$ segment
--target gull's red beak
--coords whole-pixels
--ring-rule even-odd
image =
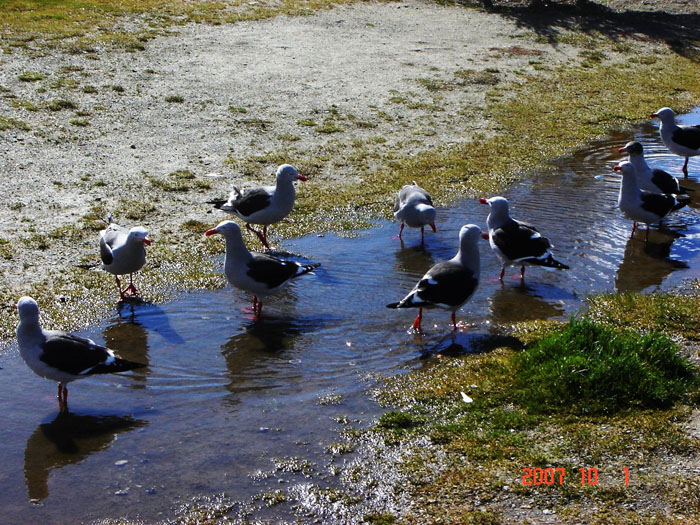
[[[486,198],[481,198],[480,197],[479,202],[483,204],[488,204],[488,202]]]
[[[622,169],[620,165],[616,165],[613,169],[615,171],[620,171]]]
[[[213,229],[210,229],[205,232],[205,236],[210,236],[219,233],[219,231],[215,228],[211,228]]]
[[[148,237],[145,237],[143,241],[144,243],[145,244],[150,246],[152,242]]]
[[[656,118],[658,115],[655,113],[653,113],[648,116],[651,118]]]
[[[619,153],[623,153],[627,151],[625,147],[622,147],[618,149],[618,151]]]
[[[297,179],[302,181],[306,181],[309,179],[303,175],[299,174],[297,175]]]
[[[489,234],[486,232],[482,232],[481,235],[484,240],[489,240]]]

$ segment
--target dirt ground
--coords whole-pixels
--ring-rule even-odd
[[[156,241],[163,233],[192,218],[214,225],[224,214],[212,215],[206,199],[227,194],[232,184],[253,184],[245,173],[246,159],[263,156],[250,171],[257,181],[270,183],[279,155],[268,155],[293,145],[297,150],[310,150],[328,142],[345,143],[382,139],[387,150],[400,150],[403,155],[464,140],[489,129],[488,116],[482,113],[487,89],[477,83],[458,91],[443,91],[437,110],[423,79],[451,79],[459,70],[498,71],[502,78],[533,71],[532,58],[551,65],[574,60],[578,51],[570,46],[539,43],[513,21],[483,11],[413,2],[371,3],[343,7],[300,18],[286,18],[227,26],[190,25],[147,43],[145,51],[72,55],[60,52],[40,55],[19,52],[2,55],[0,108],[4,117],[24,122],[29,129],[11,128],[0,133],[0,173],[5,182],[0,199],[0,236],[10,242],[0,263],[5,286],[16,286],[45,279],[51,267],[97,259],[97,241],[93,238],[69,242],[52,231],[75,223],[92,210],[112,213],[117,222],[134,226],[128,216],[136,201],[149,204],[143,221]],[[372,181],[353,171],[332,169],[328,161],[307,184],[345,184]],[[153,181],[166,180],[176,170],[189,170],[198,184],[189,191],[165,191]],[[21,81],[23,73],[38,73],[42,78],[36,81]],[[433,105],[400,103],[408,99],[423,100]],[[69,107],[51,110],[49,104],[58,101]],[[504,52],[516,46],[529,51]]]

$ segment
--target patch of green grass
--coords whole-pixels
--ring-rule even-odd
[[[498,84],[500,80],[498,70],[470,70],[460,70],[455,73],[455,80],[460,85],[464,85],[471,84],[492,86]]]
[[[616,326],[622,326],[642,332],[655,331],[662,332],[668,335],[678,334],[689,340],[700,341],[700,294],[677,294],[663,293],[648,295],[625,293],[627,294],[599,294],[589,298],[587,315],[596,322]]]
[[[519,400],[532,412],[569,410],[576,413],[610,413],[632,406],[647,408],[669,407],[698,382],[696,368],[678,353],[678,346],[665,336],[654,332],[645,336],[635,332],[611,328],[585,319],[578,320],[572,319],[567,327],[546,337],[518,355],[516,383],[519,390]]]
[[[70,124],[71,124],[78,127],[86,127],[90,125],[90,123],[88,120],[80,119],[74,119],[70,120]]]
[[[13,250],[11,244],[9,240],[4,238],[0,238],[0,257],[6,260],[11,260],[13,257]]]
[[[66,109],[77,109],[77,104],[69,100],[61,99],[56,99],[49,102],[47,106],[49,110],[56,112]]]
[[[210,228],[211,228],[211,225],[207,223],[193,219],[189,219],[180,225],[180,229],[198,234],[202,234]]]
[[[157,213],[158,209],[155,204],[147,200],[122,200],[119,205],[119,208],[116,214],[124,217],[130,221],[137,222],[143,221],[147,219],[153,214]]]
[[[150,183],[155,187],[168,192],[186,192],[193,189],[202,190],[211,188],[211,184],[207,181],[197,180],[195,174],[188,170],[179,170],[169,174],[167,178],[163,178],[149,177]]]
[[[316,132],[324,134],[329,134],[342,132],[345,130],[340,126],[331,121],[327,121],[322,124],[315,126],[314,129]]]
[[[18,119],[2,117],[0,115],[0,131],[3,131],[11,129],[16,129],[28,131],[32,128],[24,121]]]
[[[363,517],[363,522],[373,525],[390,525],[396,523],[397,519],[395,515],[388,512],[380,513],[375,513],[365,514]]]
[[[44,79],[46,77],[40,73],[30,72],[25,72],[18,75],[18,80],[25,82],[36,82]]]
[[[377,426],[384,429],[409,429],[420,424],[416,419],[407,413],[398,411],[391,411],[383,414],[379,419]]]
[[[10,105],[15,108],[24,109],[28,111],[35,112],[40,109],[38,105],[30,101],[24,100],[19,100],[15,99],[10,101]]]
[[[302,119],[297,122],[298,125],[309,127],[313,127],[317,125],[317,124],[314,120],[310,119]]]
[[[94,86],[90,85],[87,85],[83,87],[82,91],[87,94],[93,94],[98,93],[98,89]]]
[[[233,113],[240,113],[244,114],[247,113],[248,110],[244,107],[229,106],[229,111]]]
[[[181,96],[177,95],[173,95],[165,98],[165,101],[169,103],[183,103],[185,99]]]

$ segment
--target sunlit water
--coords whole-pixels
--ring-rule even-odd
[[[667,152],[651,122],[629,133],[619,133],[559,162],[557,170],[507,191],[513,216],[534,224],[555,244],[555,256],[572,267],[568,272],[528,268],[523,286],[514,267],[507,270],[504,286],[498,282],[499,265],[487,242],[481,243],[482,281],[472,300],[458,312],[458,320],[471,329],[451,336],[449,312],[426,311],[423,338],[408,333],[415,311],[386,309],[385,304],[400,299],[433,263],[454,256],[460,226],[471,221],[484,227],[488,208],[472,199],[438,211],[438,233],[427,233],[423,248],[417,230],[404,231],[404,245],[395,238],[399,225],[383,221],[355,238],[310,237],[284,242],[282,248],[322,263],[320,268],[265,304],[262,321],[254,322],[243,308],[251,298],[231,288],[189,294],[165,305],[127,304],[102,324],[83,333],[128,358],[149,364],[148,368],[119,376],[90,378],[70,384],[70,414],[58,416],[54,384],[33,375],[22,363],[15,346],[1,356],[3,430],[0,442],[0,502],[3,522],[65,523],[109,517],[154,520],[172,517],[179,504],[198,496],[225,492],[232,499],[250,502],[253,495],[285,488],[310,478],[314,483],[334,485],[333,465],[346,462],[346,455],[335,458],[325,451],[343,428],[367,424],[382,411],[365,393],[378,377],[419,367],[422,355],[458,348],[468,351],[488,348],[498,333],[496,326],[531,319],[565,319],[580,309],[587,294],[602,291],[653,291],[670,289],[700,275],[700,226],[696,209],[687,208],[673,215],[661,230],[653,229],[647,244],[641,231],[630,241],[631,222],[622,219],[616,207],[619,178],[611,169],[621,158],[616,149],[634,138],[643,142],[650,164],[680,176],[683,159]],[[699,192],[700,158],[690,159],[690,178],[682,184]],[[681,122],[700,122],[700,110],[681,118]],[[274,507],[259,516],[276,516]]]

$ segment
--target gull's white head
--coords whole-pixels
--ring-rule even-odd
[[[20,298],[16,307],[20,318],[20,322],[27,323],[38,323],[39,319],[39,308],[37,303],[32,297],[25,296]]]
[[[675,114],[671,108],[665,107],[650,115],[651,118],[658,118],[664,123],[670,123],[674,122]]]
[[[308,178],[298,173],[298,171],[294,167],[288,164],[284,164],[279,166],[276,173],[276,177],[278,182],[292,182],[296,180],[306,181]]]
[[[139,227],[134,227],[130,229],[128,236],[129,240],[132,240],[136,242],[142,242],[147,245],[151,245],[151,241],[148,237],[148,232],[145,228],[138,226]]]
[[[241,237],[241,231],[239,225],[233,221],[224,221],[219,223],[216,227],[206,231],[204,235],[208,237],[215,234],[220,234],[225,237],[236,236]]]

